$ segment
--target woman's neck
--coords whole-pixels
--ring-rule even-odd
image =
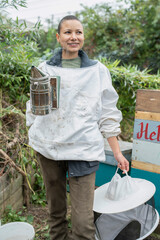
[[[63,49],[62,52],[62,59],[71,59],[79,57],[78,56],[78,52],[70,52]]]

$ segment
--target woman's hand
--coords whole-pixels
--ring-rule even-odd
[[[126,173],[124,171],[125,169],[128,173],[129,169],[129,164],[128,160],[124,157],[120,150],[119,144],[116,137],[114,136],[112,137],[110,137],[107,139],[112,150],[115,158],[118,163],[118,167],[124,172],[122,173]]]
[[[126,173],[124,171],[125,169],[128,173],[129,169],[129,163],[127,159],[125,158],[121,152],[117,153],[114,155],[114,156],[117,162],[118,162],[118,167],[124,172],[122,173]]]

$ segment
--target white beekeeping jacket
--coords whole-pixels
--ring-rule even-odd
[[[27,102],[26,121],[27,126],[30,126],[29,133],[29,145],[46,157],[55,160],[77,160],[92,161],[96,160],[103,161],[105,160],[104,147],[104,142],[102,134],[107,138],[113,136],[117,136],[120,132],[121,113],[116,107],[118,96],[112,85],[112,83],[109,71],[104,65],[98,62],[95,65],[83,68],[65,68],[49,65],[45,62],[38,67],[51,76],[61,76],[60,99],[60,107],[47,115],[41,116],[36,116],[31,113],[30,102]]]

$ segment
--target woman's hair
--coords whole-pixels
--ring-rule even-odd
[[[60,34],[61,27],[63,22],[69,20],[76,20],[80,22],[81,24],[81,22],[76,16],[72,15],[68,15],[64,17],[60,20],[58,27],[58,34]]]

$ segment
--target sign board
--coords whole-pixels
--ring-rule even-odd
[[[132,167],[135,168],[152,172],[160,173],[160,90],[138,90],[137,92],[136,105],[136,109],[134,127],[133,141],[132,160]]]

